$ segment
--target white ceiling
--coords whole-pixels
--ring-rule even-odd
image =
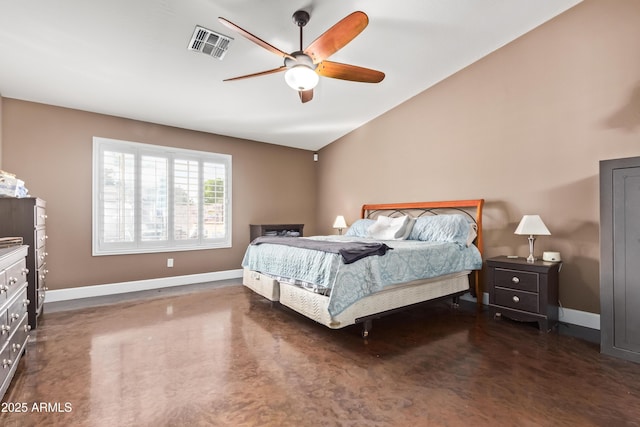
[[[258,141],[312,150],[317,150],[394,107],[580,2],[575,0],[269,0],[0,0],[0,94],[5,97],[32,101]],[[272,69],[282,65],[282,59],[233,32],[218,21],[220,15],[287,53],[299,49],[299,31],[291,17],[298,8],[309,11],[312,18],[304,29],[304,47],[353,10],[363,10],[369,17],[369,26],[348,45],[329,58],[333,61],[348,63],[386,72],[386,78],[379,84],[356,83],[322,77],[311,102],[302,105],[296,92],[287,86],[282,73],[231,82],[221,81],[226,78]],[[224,60],[219,60],[186,49],[196,24],[234,38]]]

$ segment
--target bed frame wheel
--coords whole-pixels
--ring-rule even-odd
[[[459,308],[459,296],[454,296],[452,299],[452,308],[457,309]]]

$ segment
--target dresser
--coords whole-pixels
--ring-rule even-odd
[[[488,274],[489,308],[491,314],[495,317],[504,316],[514,320],[525,322],[537,322],[540,331],[548,331],[556,325],[558,321],[559,291],[559,274],[561,263],[548,262],[540,260],[530,263],[524,257],[514,258],[501,256],[487,259]]]
[[[28,250],[27,246],[15,246],[13,247],[0,249],[0,385],[0,400],[1,400],[9,386],[18,366],[20,359],[24,353],[29,336],[30,327],[28,323],[28,308],[30,304],[27,295],[28,288],[26,258]]]
[[[37,326],[38,316],[41,314],[45,298],[47,269],[46,234],[46,202],[39,198],[30,197],[26,198],[0,198],[0,237],[22,237],[24,245],[28,246],[27,262],[28,299],[32,302],[29,306],[29,324],[34,330]]]
[[[290,236],[303,237],[303,232],[304,224],[250,224],[250,241],[253,241],[255,238],[266,235]]]

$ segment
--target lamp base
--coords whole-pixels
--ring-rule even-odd
[[[534,244],[535,238],[532,234],[528,237],[530,253],[528,257],[527,258],[527,262],[530,263],[534,263],[536,259],[535,258],[533,254],[534,252]]]

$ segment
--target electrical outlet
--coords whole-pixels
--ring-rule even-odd
[[[173,258],[168,258],[167,261],[167,267],[172,268],[174,266],[174,262]]]

